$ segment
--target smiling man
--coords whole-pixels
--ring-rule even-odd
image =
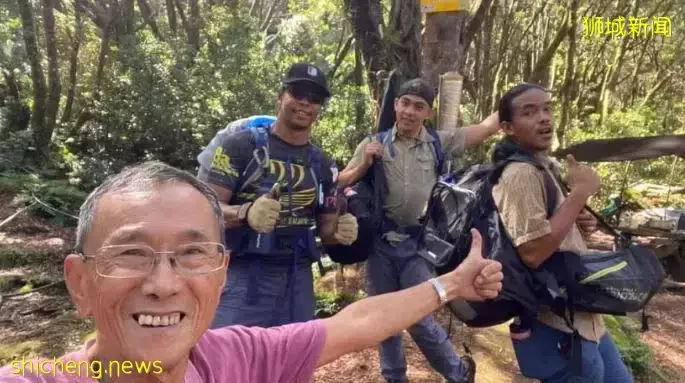
[[[373,250],[367,261],[368,293],[374,295],[397,291],[423,283],[433,277],[433,271],[427,260],[417,255],[417,237],[420,227],[418,220],[428,201],[431,190],[443,169],[436,166],[438,155],[437,150],[441,150],[446,159],[462,155],[465,150],[480,143],[500,130],[496,112],[478,125],[457,129],[443,129],[431,133],[423,124],[433,117],[433,105],[435,93],[431,86],[421,79],[414,79],[406,82],[399,88],[394,105],[397,122],[383,142],[378,142],[375,135],[364,139],[357,148],[353,158],[338,178],[341,184],[352,184],[363,177],[376,160],[381,161],[388,192],[383,198],[383,213],[381,229],[375,240]],[[408,330],[410,334],[432,366],[450,382],[474,381],[475,364],[469,356],[461,360],[456,354],[445,331],[437,324],[432,316],[427,316]],[[395,334],[380,345],[381,372],[388,382],[406,382],[406,363],[401,334]]]
[[[252,177],[259,166],[255,158],[260,148],[253,133],[247,130],[234,133],[221,130],[198,158],[200,165],[199,178],[209,183],[218,194],[226,221],[229,248],[233,255],[233,264],[226,289],[222,296],[214,327],[236,324],[267,327],[310,320],[314,317],[315,303],[311,265],[319,258],[316,240],[317,234],[325,244],[352,243],[357,237],[357,223],[355,217],[349,214],[338,216],[334,198],[337,169],[335,163],[310,141],[312,127],[327,99],[331,96],[324,73],[317,67],[303,62],[291,66],[284,76],[278,98],[278,112],[276,121],[270,126],[266,146],[268,155],[264,174],[256,179]]]
[[[217,196],[211,188],[188,173],[157,162],[148,162],[125,170],[107,180],[89,196],[81,208],[75,253],[66,258],[64,267],[66,283],[72,300],[81,316],[93,318],[98,335],[81,350],[59,358],[57,363],[30,361],[43,367],[39,370],[18,372],[13,364],[0,368],[0,382],[97,382],[87,364],[104,366],[149,363],[148,370],[132,368],[127,371],[101,371],[100,381],[113,383],[164,382],[168,383],[233,382],[247,383],[310,382],[315,368],[330,362],[345,354],[373,346],[391,334],[398,332],[454,299],[480,300],[496,297],[501,289],[502,274],[500,263],[482,258],[479,232],[473,231],[473,246],[468,258],[453,272],[399,293],[364,299],[354,303],[330,318],[269,328],[234,326],[208,331],[224,286],[230,258],[221,243],[224,222]],[[75,364],[81,369],[65,368]]]

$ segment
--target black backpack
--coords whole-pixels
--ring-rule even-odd
[[[551,307],[554,312],[566,319],[569,327],[573,328],[573,311],[584,311],[622,315],[642,309],[658,289],[665,276],[662,266],[656,256],[650,249],[623,242],[625,248],[616,252],[594,256],[582,256],[567,252],[557,252],[537,269],[531,269],[524,264],[503,225],[491,193],[506,166],[513,162],[527,162],[543,170],[541,165],[529,156],[517,154],[492,165],[476,165],[453,175],[452,179],[443,180],[434,186],[423,222],[419,254],[435,265],[438,275],[453,271],[468,254],[471,244],[470,228],[477,228],[483,237],[483,251],[485,257],[498,260],[502,265],[504,276],[503,289],[497,298],[479,302],[453,301],[447,305],[455,316],[470,327],[487,327],[503,323],[517,317],[529,320],[535,317],[541,304]],[[544,170],[548,217],[552,217],[557,201],[557,189],[550,173]],[[567,318],[566,309],[571,313]]]
[[[376,160],[359,181],[352,186],[344,189],[342,193],[338,192],[340,206],[347,207],[340,210],[341,214],[348,212],[357,217],[358,227],[358,236],[356,241],[350,245],[332,245],[324,246],[325,251],[333,261],[344,265],[364,262],[373,250],[372,246],[375,239],[385,229],[391,228],[393,224],[386,220],[383,209],[384,199],[388,192],[388,188],[383,168],[382,161]],[[433,150],[435,170],[439,177],[445,167],[446,158],[436,130],[431,127],[426,127],[427,133],[433,136]],[[384,130],[375,135],[378,142],[383,143],[388,146],[390,155],[394,157],[395,153],[392,144],[390,130]]]

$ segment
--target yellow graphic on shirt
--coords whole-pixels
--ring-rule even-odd
[[[223,147],[220,146],[215,150],[210,168],[215,171],[222,173],[229,176],[238,177],[238,173],[231,165],[230,157],[228,155],[224,154]]]
[[[316,202],[316,187],[309,168],[303,166],[298,164],[289,164],[280,160],[270,159],[268,173],[276,176],[275,182],[280,182],[281,185],[279,202],[281,203],[282,222],[286,225],[301,225],[306,224],[310,218],[306,216],[297,216],[306,209]],[[258,196],[254,191],[239,192],[239,198],[250,201],[254,201]],[[292,197],[292,202],[290,199],[288,183],[288,175],[287,173],[288,165],[290,170]],[[257,186],[262,179],[256,181],[252,186]],[[289,215],[291,206],[293,215]],[[267,177],[265,173],[262,177]]]
[[[316,198],[316,189],[314,184],[312,183],[311,187],[304,188],[310,185],[304,185],[309,170],[303,166],[298,164],[292,164],[288,165],[285,161],[270,159],[269,164],[269,173],[276,175],[276,182],[280,182],[282,186],[280,192],[280,201],[282,208],[281,212],[290,211],[291,206],[293,213],[300,211],[313,204]],[[288,188],[288,178],[287,171],[289,166],[291,181]],[[290,200],[289,189],[291,190],[292,200]],[[315,181],[310,178],[310,182]]]

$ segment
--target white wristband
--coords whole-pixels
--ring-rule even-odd
[[[433,278],[428,281],[432,284],[436,291],[439,297],[440,303],[441,306],[447,303],[448,302],[447,297],[447,293],[444,287],[437,278]]]

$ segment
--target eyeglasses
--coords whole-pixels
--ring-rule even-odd
[[[300,85],[295,85],[295,84],[288,87],[289,92],[295,99],[300,100],[306,99],[308,101],[315,104],[323,104],[326,100],[326,96],[318,92],[314,91],[309,87]]]
[[[162,254],[168,254],[172,265],[180,275],[191,276],[206,274],[221,269],[224,265],[227,256],[225,248],[222,244],[210,242],[202,243],[191,243],[182,245],[172,251],[159,252],[146,245],[121,245],[105,246],[98,249],[95,255],[80,255],[85,259],[94,259],[97,273],[103,277],[118,278],[139,278],[149,275]]]

